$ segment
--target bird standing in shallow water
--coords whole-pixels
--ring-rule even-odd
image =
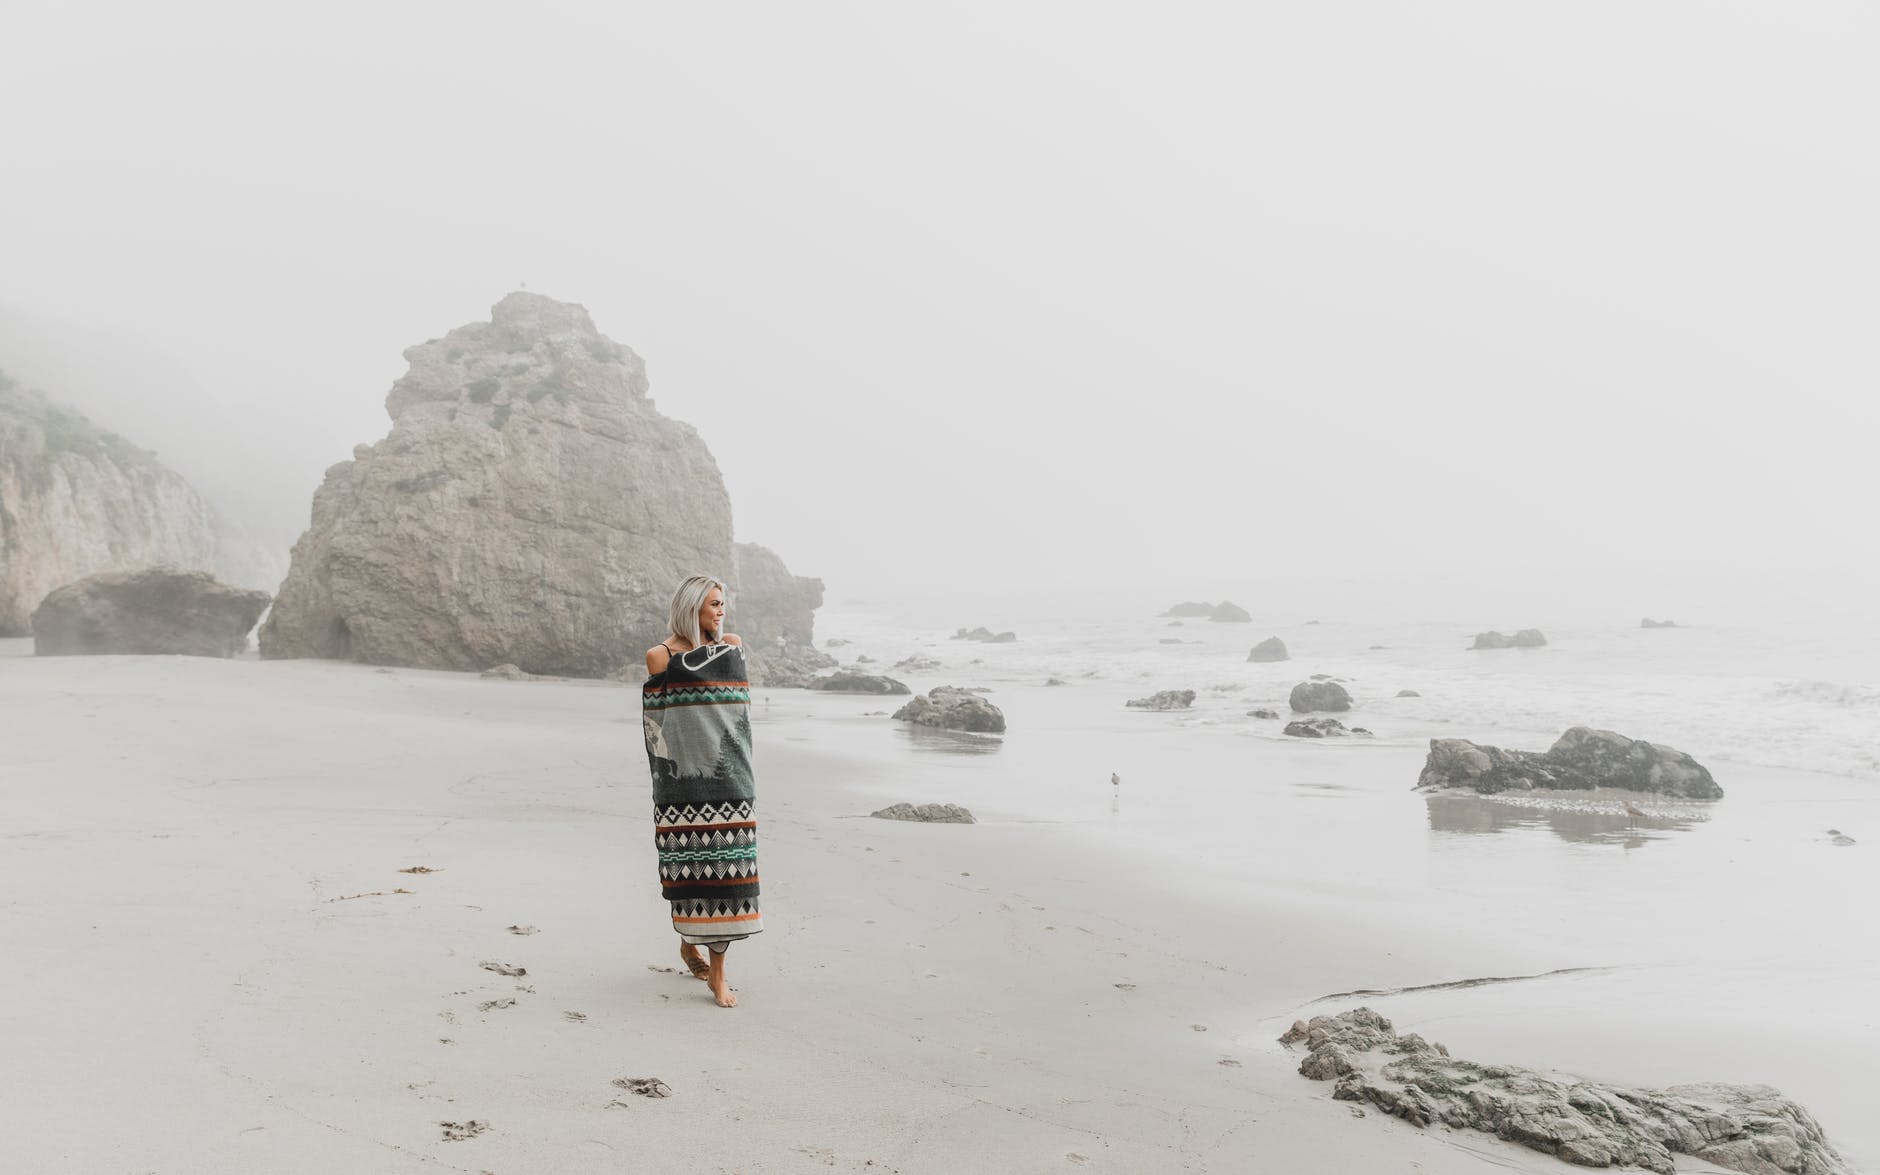
[[[1120,786],[1120,777],[1117,773],[1113,772],[1111,778],[1112,786]]]
[[[1638,820],[1647,816],[1647,813],[1637,807],[1627,799],[1622,798],[1618,801],[1622,810],[1629,818],[1630,825],[1635,826]]]

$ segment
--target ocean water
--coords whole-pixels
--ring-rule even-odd
[[[888,720],[900,699],[761,691],[759,736],[814,741],[862,762],[870,799],[963,802],[983,821],[1048,822],[1088,841],[1093,868],[1125,869],[1178,895],[1199,885],[1231,911],[1279,901],[1322,912],[1327,925],[1377,947],[1372,961],[1333,991],[1251,994],[1237,1041],[1252,1054],[1276,1052],[1273,1039],[1292,1019],[1366,1003],[1464,1056],[1647,1086],[1714,1080],[1772,1083],[1813,1110],[1856,1169],[1880,1169],[1880,1126],[1870,1123],[1862,1095],[1880,1051],[1880,936],[1864,908],[1880,884],[1880,642],[1842,622],[1808,616],[1640,629],[1637,615],[1514,616],[1500,629],[1541,626],[1550,644],[1537,650],[1469,651],[1477,623],[1373,615],[1257,615],[1251,624],[1169,623],[1156,603],[1112,597],[1014,615],[979,601],[834,601],[818,615],[818,639],[836,655],[924,690],[940,684],[984,688],[1011,725],[1001,740],[920,730]],[[1643,818],[1628,816],[1608,793],[1495,801],[1412,790],[1433,736],[1540,751],[1572,725],[1591,725],[1684,749],[1710,768],[1727,795],[1711,805],[1645,800]],[[1291,686],[1319,672],[1343,679],[1356,704],[1341,720],[1373,736],[1310,741],[1282,736]],[[1125,701],[1164,689],[1195,689],[1193,709],[1163,714],[1128,709]],[[1290,662],[1247,663],[1250,646],[1275,634],[1289,645]],[[1017,630],[1014,644],[950,640],[955,627]],[[901,671],[894,662],[916,655],[940,661],[939,670]],[[1439,986],[1487,977],[1513,980],[1467,987]],[[1280,712],[1279,721],[1248,717],[1260,706]]]

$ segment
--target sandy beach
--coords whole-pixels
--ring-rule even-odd
[[[1373,1112],[1361,1123],[1273,1041],[1292,1013],[1333,992],[1497,973],[1496,965],[1547,961],[1454,932],[1467,918],[1416,919],[1341,888],[1337,871],[1251,890],[1200,858],[1183,877],[1150,867],[1150,851],[1097,852],[1102,820],[1001,818],[996,802],[972,828],[869,820],[881,797],[920,799],[971,759],[902,746],[905,770],[889,779],[865,740],[886,737],[876,701],[773,691],[756,699],[767,932],[732,951],[740,1007],[726,1012],[681,970],[656,884],[636,691],[614,683],[486,680],[470,675],[330,663],[174,658],[29,658],[11,641],[1,662],[0,887],[10,974],[2,1019],[13,1057],[0,1082],[13,1127],[0,1136],[0,1169],[25,1172],[638,1171],[1563,1171],[1555,1159],[1481,1136],[1415,1128]],[[1561,1019],[1518,1017],[1535,1037],[1572,1040],[1600,1002],[1564,990]],[[1615,1078],[1655,1079],[1651,1036],[1599,1059]],[[1811,1104],[1852,1161],[1853,1124]],[[1411,1003],[1439,1039],[1454,1009]],[[644,1097],[621,1084],[651,1078],[670,1096]],[[1299,804],[1323,797],[1287,784]]]

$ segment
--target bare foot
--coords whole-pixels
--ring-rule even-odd
[[[709,976],[708,981],[717,1005],[724,1008],[736,1007],[737,999],[729,985],[725,971],[726,953],[711,953],[710,958]]]
[[[698,979],[709,981],[710,970],[699,947],[690,944],[680,943],[680,956],[686,964],[692,976]]]

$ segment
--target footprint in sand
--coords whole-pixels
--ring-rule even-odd
[[[417,865],[398,870],[398,872],[405,874],[429,874],[442,871],[443,870],[421,865]]]
[[[1135,990],[1137,985],[1133,983],[1120,982],[1112,985],[1117,989],[1126,992]]]
[[[478,965],[485,970],[508,977],[525,977],[528,973],[526,968],[493,961],[484,961]]]
[[[473,1119],[463,1122],[440,1121],[438,1125],[443,1128],[443,1141],[458,1141],[470,1139],[487,1131],[489,1127],[487,1122]]]
[[[507,932],[517,935],[531,935],[539,933],[538,928],[530,925],[511,925],[505,928]]]
[[[518,1001],[513,997],[505,997],[498,999],[486,1001],[478,1005],[478,1010],[482,1012],[504,1009],[514,1006]]]
[[[1222,1067],[1238,1068],[1242,1067],[1242,1063],[1236,1059],[1230,1058],[1222,1058],[1216,1063]]]
[[[659,973],[673,974],[677,974],[677,969],[669,966],[646,964],[648,970]]]
[[[582,1023],[586,1022],[588,1018],[585,1013],[577,1011],[564,1011],[563,1015],[563,1019],[568,1022],[575,1023]]]

